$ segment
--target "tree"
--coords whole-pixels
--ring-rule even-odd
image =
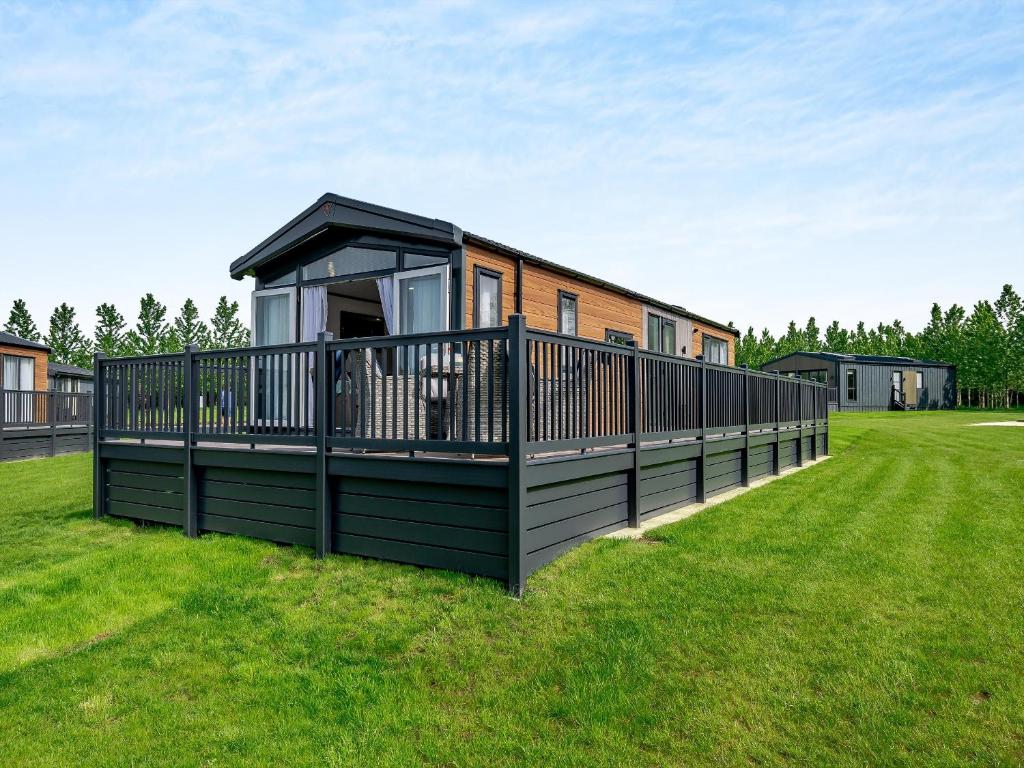
[[[75,320],[75,310],[66,303],[62,303],[54,311],[50,319],[48,334],[44,338],[44,343],[50,347],[49,361],[63,364],[91,368],[91,349],[88,341]]]
[[[192,299],[187,298],[179,315],[175,318],[171,327],[168,347],[175,352],[183,350],[188,344],[195,344],[202,348],[207,348],[210,334],[208,327],[200,318],[198,309]]]
[[[94,336],[96,351],[110,357],[122,356],[125,352],[125,318],[121,315],[113,304],[103,303],[96,308],[97,321]]]
[[[239,306],[238,302],[228,303],[226,296],[221,296],[210,323],[210,336],[209,343],[211,348],[232,348],[248,346],[249,342],[249,331],[243,324],[238,316]]]
[[[920,354],[927,359],[942,360],[943,350],[944,327],[942,311],[939,303],[933,303],[930,313],[929,322],[919,335],[919,346]]]
[[[759,369],[763,364],[780,356],[778,353],[778,344],[768,329],[764,328],[758,341],[758,352],[759,358],[758,365]]]
[[[804,350],[813,352],[821,350],[821,346],[820,331],[813,316],[807,320],[803,334],[804,338]]]
[[[736,346],[735,358],[737,366],[747,365],[749,367],[754,368],[758,366],[758,347],[757,338],[755,337],[752,325],[741,338]]]
[[[861,320],[857,325],[855,330],[850,336],[850,352],[854,354],[871,354],[870,340],[865,328],[865,323]]]
[[[26,302],[22,299],[15,299],[8,319],[3,330],[8,333],[26,340],[39,342],[40,338],[39,331],[27,308]]]
[[[1005,405],[1009,407],[1010,390],[1013,390],[1018,401],[1020,392],[1024,387],[1024,305],[1021,298],[1010,284],[1005,284],[993,307],[1004,331],[1005,355],[1003,363],[1004,371],[1004,384],[1006,391]]]
[[[850,336],[849,332],[841,328],[838,321],[834,321],[826,328],[823,349],[826,351],[838,353],[848,353],[850,350]]]
[[[169,350],[169,327],[165,320],[167,311],[166,306],[158,302],[151,293],[147,293],[140,301],[140,307],[138,319],[135,328],[127,333],[125,337],[125,346],[130,355],[149,355],[158,354]]]
[[[991,303],[987,301],[979,301],[965,322],[963,332],[963,361],[960,370],[969,386],[978,390],[980,404],[984,407],[989,407],[996,393],[1004,392],[1003,360],[1005,356],[1006,337],[1005,332]]]
[[[791,320],[788,325],[786,334],[778,340],[776,352],[779,357],[783,356],[796,352],[801,351],[805,342],[805,338],[803,333],[796,325],[795,321]]]

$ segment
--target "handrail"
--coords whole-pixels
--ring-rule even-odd
[[[126,437],[314,446],[322,436],[326,448],[508,455],[511,423],[525,409],[524,443],[529,454],[718,435],[748,435],[753,431],[828,424],[826,384],[640,349],[635,342],[627,346],[529,328],[517,314],[524,354],[511,347],[512,326],[333,340],[326,334],[320,341],[201,351],[191,346],[182,353],[123,358],[96,357],[98,438]],[[522,368],[526,382],[516,403],[510,396],[512,377]],[[322,400],[324,424],[317,423]]]

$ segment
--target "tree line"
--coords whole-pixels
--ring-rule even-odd
[[[785,334],[776,338],[765,328],[758,337],[751,326],[737,343],[736,364],[757,368],[781,356],[800,351],[824,351],[840,353],[911,357],[943,361],[957,366],[958,404],[987,407],[1019,405],[1024,387],[1024,304],[1012,286],[1006,283],[996,301],[983,300],[976,303],[969,315],[963,306],[954,304],[944,311],[937,302],[933,304],[927,326],[919,333],[910,333],[899,320],[868,329],[862,320],[852,331],[844,328],[835,320],[822,331],[812,316],[802,328],[791,320]]]
[[[250,332],[240,319],[238,302],[228,302],[226,296],[221,297],[209,322],[203,321],[193,299],[186,299],[179,313],[171,320],[167,320],[168,308],[157,300],[151,292],[141,298],[136,323],[130,328],[124,316],[112,303],[102,303],[96,309],[96,324],[92,339],[83,333],[76,317],[76,310],[66,303],[60,304],[51,314],[47,333],[41,334],[23,299],[15,299],[3,330],[21,338],[46,344],[50,349],[49,361],[91,369],[94,351],[112,357],[146,355],[180,352],[188,344],[196,344],[202,349],[220,349],[248,346]]]

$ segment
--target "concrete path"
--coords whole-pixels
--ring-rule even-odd
[[[642,521],[638,528],[624,528],[605,535],[608,538],[633,539],[641,538],[647,531],[688,518],[704,510],[727,501],[792,474],[803,470],[827,460],[831,457],[827,455],[813,461],[807,460],[802,467],[795,466],[784,469],[779,476],[770,475],[751,482],[750,486],[735,488],[710,498],[705,503],[692,503]]]

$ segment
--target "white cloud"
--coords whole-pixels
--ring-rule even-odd
[[[1024,20],[1020,9],[951,3],[667,6],[582,3],[496,6],[467,3],[269,8],[249,2],[158,2],[146,7],[11,6],[0,12],[0,147],[6,167],[0,187],[5,266],[18,278],[0,286],[0,312],[15,295],[34,290],[28,263],[43,260],[65,275],[83,254],[97,265],[96,278],[38,290],[38,305],[66,299],[85,309],[110,298],[132,306],[138,293],[161,285],[174,305],[192,291],[209,306],[221,292],[247,289],[226,279],[227,263],[327,189],[435,216],[725,319],[779,328],[789,317],[838,310],[923,321],[935,289],[931,279],[909,280],[898,303],[850,278],[842,263],[860,262],[863,275],[878,276],[893,262],[945,273],[969,303],[984,280],[1022,282],[1019,242],[1024,192]],[[37,212],[56,199],[72,201],[71,225],[54,231]],[[124,262],[136,265],[131,284],[114,285],[102,275]],[[957,249],[970,240],[985,251],[968,259]],[[761,301],[771,291],[787,291],[786,302]],[[742,265],[723,284],[722,265]]]

